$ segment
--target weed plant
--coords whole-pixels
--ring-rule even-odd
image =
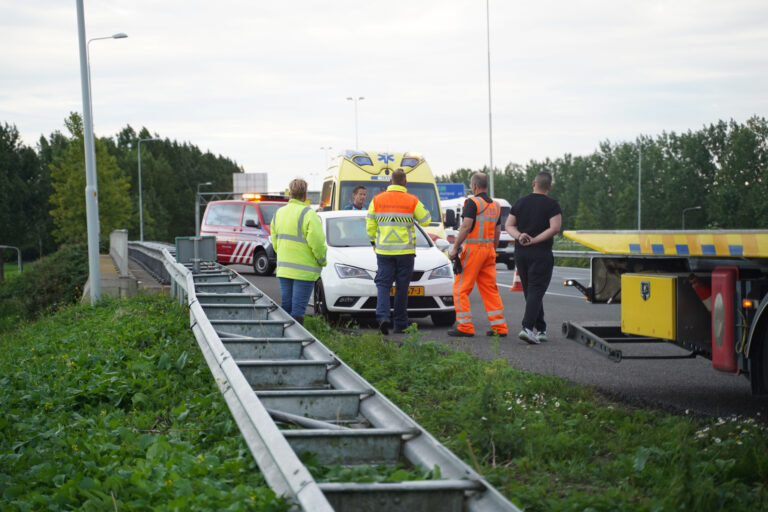
[[[17,326],[22,322],[36,318],[41,315],[52,313],[64,306],[75,303],[80,299],[88,274],[87,250],[85,245],[64,245],[58,251],[25,266],[21,274],[0,284],[0,333]]]
[[[610,402],[590,389],[553,377],[514,370],[504,360],[480,361],[463,352],[425,341],[418,332],[410,332],[402,346],[382,339],[379,334],[342,335],[314,317],[305,324],[347,363],[466,462],[481,473],[516,505],[528,511],[747,511],[768,510],[768,432],[752,419],[735,418],[706,419],[631,408]]]
[[[194,511],[287,510],[286,504],[267,487],[228,410],[188,326],[188,312],[166,297],[140,296],[130,300],[106,299],[95,308],[88,305],[74,306],[0,336],[0,474],[0,509],[4,511],[52,510],[119,511],[187,510]]]

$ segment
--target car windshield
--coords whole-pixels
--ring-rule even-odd
[[[342,209],[352,202],[353,191],[358,185],[362,185],[366,187],[367,193],[366,199],[363,205],[363,209],[367,210],[371,200],[377,194],[386,190],[390,184],[389,181],[342,181],[340,193],[340,202],[338,208]],[[406,186],[408,192],[418,197],[424,206],[429,211],[431,218],[431,223],[439,223],[441,219],[439,204],[434,183],[424,183],[408,182]]]
[[[362,216],[351,216],[347,217],[336,217],[327,219],[327,224],[326,241],[328,246],[341,247],[370,247],[370,241],[366,231],[366,218]],[[425,248],[432,246],[428,238],[421,229],[417,226],[416,231],[416,247]]]

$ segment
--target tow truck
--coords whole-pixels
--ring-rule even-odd
[[[621,320],[619,325],[602,323],[564,322],[562,328],[565,336],[597,351],[615,362],[625,359],[658,358],[663,356],[632,356],[617,347],[621,344],[669,342],[686,349],[689,354],[675,357],[704,357],[711,360],[714,370],[747,376],[753,394],[768,394],[768,230],[689,230],[685,231],[565,231],[563,235],[600,253],[590,259],[590,284],[567,279],[563,284],[578,288],[589,302],[597,304],[621,303]]]

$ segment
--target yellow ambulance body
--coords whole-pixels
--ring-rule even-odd
[[[340,210],[352,203],[353,190],[361,184],[367,188],[367,196],[363,208],[367,209],[373,197],[387,188],[390,183],[391,173],[400,167],[406,172],[408,192],[418,197],[431,214],[431,224],[424,229],[433,239],[446,237],[436,183],[431,169],[421,154],[412,152],[400,153],[348,150],[343,154],[335,158],[328,169],[328,174],[324,180],[321,192],[320,210]]]

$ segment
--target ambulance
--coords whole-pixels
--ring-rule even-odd
[[[367,190],[367,196],[363,207],[367,209],[373,197],[384,190],[389,186],[392,172],[400,167],[406,172],[408,192],[418,197],[430,214],[432,222],[424,229],[433,240],[446,237],[438,192],[433,173],[421,154],[412,152],[398,153],[348,150],[343,154],[338,156],[332,161],[322,187],[319,210],[323,211],[343,209],[352,202],[353,189],[362,184]]]

